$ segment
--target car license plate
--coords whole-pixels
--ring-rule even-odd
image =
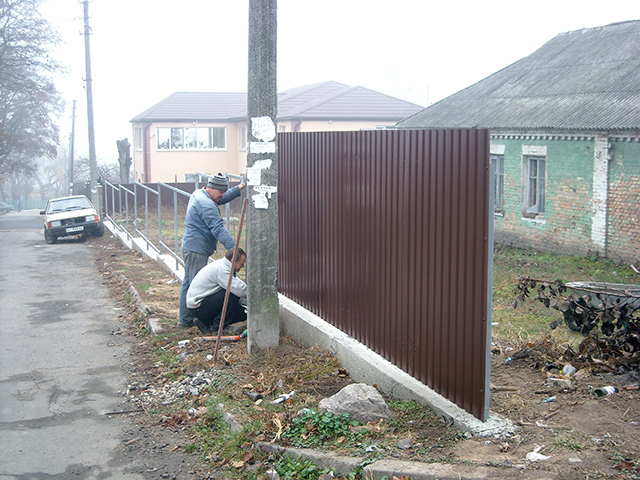
[[[85,230],[83,226],[75,226],[77,227],[72,227],[66,228],[66,233],[71,233]]]

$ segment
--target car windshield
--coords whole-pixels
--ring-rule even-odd
[[[48,211],[50,213],[75,210],[88,208],[92,208],[92,205],[87,198],[83,197],[76,198],[71,198],[51,201],[49,204]]]

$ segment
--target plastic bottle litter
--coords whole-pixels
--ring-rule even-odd
[[[539,403],[548,403],[556,401],[556,396],[551,396],[553,397],[549,397]]]
[[[562,374],[571,376],[572,375],[576,372],[576,368],[571,365],[565,365],[562,370]]]
[[[276,404],[281,403],[287,400],[292,397],[295,393],[295,389],[294,391],[292,391],[288,394],[282,394],[278,396],[275,400],[270,403],[272,404]]]
[[[187,346],[190,342],[190,340],[183,340],[178,342],[178,347],[183,348]]]
[[[606,387],[602,387],[594,389],[593,392],[597,397],[600,397],[616,393],[618,390],[616,387],[612,386],[604,386]]]

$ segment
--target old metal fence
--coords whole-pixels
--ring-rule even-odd
[[[183,262],[180,252],[186,208],[191,193],[201,186],[199,178],[207,179],[208,175],[197,173],[195,183],[169,184],[160,182],[153,184],[144,184],[137,182],[125,185],[115,185],[104,181],[102,202],[104,217],[129,238],[136,237],[143,239],[147,250],[153,250],[157,253],[170,255],[175,261],[176,271]],[[231,216],[234,204],[240,203],[237,199],[222,207],[225,212],[227,230],[232,231],[233,220]],[[240,181],[240,176],[228,174],[226,179]]]
[[[488,417],[492,250],[492,215],[490,191],[489,131],[478,129],[290,133],[278,134],[278,180],[280,257],[278,291],[356,339],[482,421]]]

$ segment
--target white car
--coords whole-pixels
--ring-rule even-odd
[[[82,195],[71,196],[53,199],[48,201],[46,209],[39,213],[44,216],[44,237],[47,243],[52,244],[56,243],[58,238],[61,237],[92,234],[94,236],[99,237],[104,235],[104,225],[94,206],[86,196]]]

